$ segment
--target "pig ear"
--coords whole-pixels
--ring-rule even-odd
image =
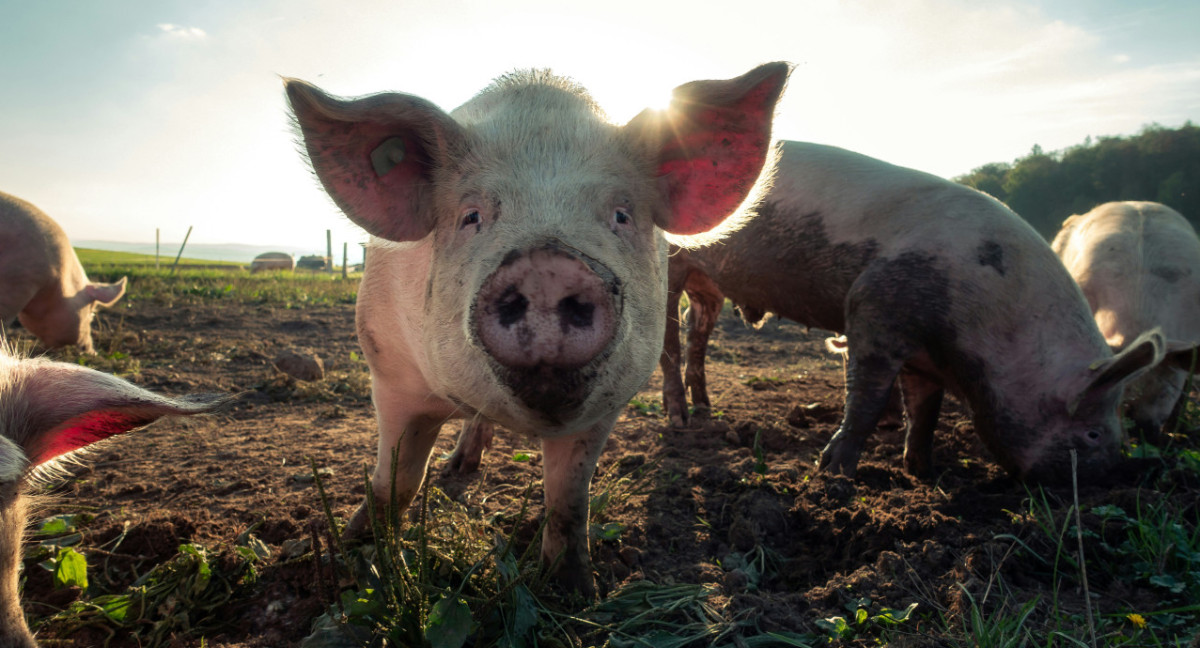
[[[657,153],[657,173],[671,208],[656,221],[665,231],[682,235],[698,234],[715,228],[746,199],[758,178],[771,150],[771,130],[775,107],[790,73],[790,65],[778,62],[761,66],[738,78],[719,81],[696,81],[675,88],[669,109],[662,111],[644,111],[625,126],[626,132]]]
[[[127,277],[122,277],[118,282],[106,284],[100,283],[89,283],[84,289],[89,301],[96,302],[102,306],[109,307],[115,304],[125,293],[127,281]]]
[[[1200,371],[1200,344],[1192,341],[1184,341],[1172,340],[1167,342],[1165,352],[1166,356],[1163,362],[1184,370],[1191,370]]]
[[[1165,356],[1166,342],[1159,328],[1155,328],[1144,333],[1113,357],[1092,364],[1087,370],[1089,373],[1087,385],[1073,398],[1068,402],[1068,413],[1073,416],[1076,412],[1090,404],[1101,402],[1115,389],[1123,387],[1126,383],[1162,362]]]
[[[372,234],[393,241],[417,241],[432,231],[431,170],[438,161],[444,159],[447,149],[461,139],[459,127],[445,112],[424,99],[404,94],[381,94],[348,100],[331,97],[312,85],[295,79],[285,79],[285,88],[309,158],[322,185],[347,216]]]
[[[0,430],[23,450],[31,466],[35,466],[103,439],[145,426],[167,415],[185,416],[218,411],[232,400],[224,395],[216,394],[171,398],[158,395],[113,376],[82,367],[43,360],[25,360],[16,369],[19,375],[13,397],[19,405],[6,408],[11,420],[0,422],[6,429]]]

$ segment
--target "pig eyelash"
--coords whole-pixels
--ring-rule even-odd
[[[460,226],[460,229],[472,225],[477,225],[481,223],[482,219],[479,210],[473,209],[466,212],[462,218]]]

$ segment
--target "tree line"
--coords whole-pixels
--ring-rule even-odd
[[[1156,124],[1144,127],[1138,135],[1101,137],[1064,150],[1046,153],[1036,144],[1029,154],[1011,163],[989,163],[953,180],[990,194],[1005,203],[1049,239],[1057,233],[1063,220],[1073,214],[1082,214],[1102,203],[1111,201],[1144,200],[1162,203],[1180,212],[1200,231],[1200,128],[1189,121],[1177,129],[1169,129]]]

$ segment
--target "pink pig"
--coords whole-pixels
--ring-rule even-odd
[[[1082,215],[1074,215],[1065,220],[1052,246],[1079,284],[1091,308],[1102,335],[1116,354],[1130,345],[1141,331],[1160,326],[1168,342],[1166,359],[1131,383],[1124,393],[1124,409],[1144,440],[1161,443],[1163,428],[1173,429],[1186,398],[1184,387],[1193,364],[1193,351],[1200,343],[1200,240],[1191,224],[1177,211],[1156,202],[1107,202]]]
[[[665,319],[667,244],[663,232],[692,236],[718,227],[750,194],[770,154],[772,115],[790,69],[775,62],[728,81],[699,81],[678,87],[667,111],[645,111],[623,127],[609,123],[587,92],[571,81],[540,70],[507,75],[450,114],[414,95],[382,94],[351,100],[336,99],[301,81],[289,80],[286,89],[317,177],[344,212],[373,235],[357,305],[357,333],[370,367],[381,436],[372,487],[378,502],[406,508],[420,488],[441,424],[453,418],[484,419],[543,441],[547,521],[541,555],[568,587],[593,592],[587,545],[588,490],[599,454],[622,408],[651,375],[660,352]],[[361,532],[372,512],[359,509],[348,532]],[[393,451],[400,453],[395,475],[390,469]]]
[[[75,345],[89,353],[94,352],[90,326],[96,306],[113,306],[125,292],[126,278],[110,284],[90,282],[65,233],[57,223],[33,205],[16,197],[0,192],[0,286],[0,325],[9,326],[16,318],[48,348]]]

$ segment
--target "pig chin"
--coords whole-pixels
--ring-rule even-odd
[[[556,428],[564,428],[563,433],[591,424],[587,403],[597,385],[598,368],[604,360],[600,359],[586,367],[577,369],[540,365],[524,368],[512,368],[495,363],[492,369],[497,378],[519,403],[521,411],[514,414],[527,425],[531,419],[540,419],[539,423]]]

